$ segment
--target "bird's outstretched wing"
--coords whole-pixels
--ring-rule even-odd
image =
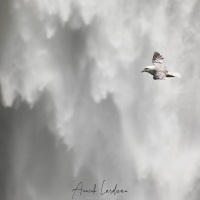
[[[165,78],[166,76],[167,75],[163,72],[159,71],[155,71],[154,76],[153,74],[153,79],[156,80],[161,80]]]
[[[162,61],[164,58],[160,53],[156,52],[155,51],[152,59],[152,63],[154,64],[158,63],[162,64]]]

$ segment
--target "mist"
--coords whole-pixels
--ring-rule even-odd
[[[197,200],[200,196],[199,186],[200,162],[200,139],[199,135],[200,125],[199,87],[200,59],[199,55],[200,47],[200,2],[196,0],[187,1],[174,0],[152,1],[120,0],[28,0],[0,0],[0,88],[1,92],[0,103],[0,198],[7,200],[65,200],[72,199],[73,191],[79,182],[83,183],[85,189],[92,189],[96,183],[98,191],[94,194],[77,192],[73,199],[146,200]],[[164,57],[164,64],[170,69],[178,72],[182,75],[181,79],[170,78],[163,81],[154,81],[150,75],[141,73],[145,66],[150,65],[154,51],[160,52]],[[99,191],[105,179],[104,189],[114,189],[115,185],[120,189],[128,190],[127,193],[101,195]]]

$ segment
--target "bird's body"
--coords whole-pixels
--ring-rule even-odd
[[[155,52],[153,56],[152,62],[153,64],[154,65],[145,67],[145,69],[141,72],[146,72],[151,74],[152,76],[153,74],[153,79],[156,80],[162,80],[166,77],[175,77],[179,78],[182,76],[178,73],[174,72],[169,72],[167,68],[162,64],[162,60],[164,59],[160,53],[156,52]]]

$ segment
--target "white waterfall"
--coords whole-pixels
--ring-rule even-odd
[[[79,200],[91,199],[114,200],[196,200],[200,197],[199,185],[200,163],[200,125],[199,62],[200,28],[199,24],[200,14],[200,2],[196,0],[187,1],[174,0],[153,1],[121,0],[1,0],[0,5],[0,78],[1,93],[0,120],[1,156],[0,176],[4,178],[0,184],[3,189],[0,195],[0,199],[17,200],[63,200],[72,199],[72,190],[82,181],[86,189],[92,188],[96,183],[98,191],[104,179],[107,188],[112,188],[117,184],[119,188],[129,190],[124,194],[108,194],[104,195],[87,193],[81,195],[77,192],[74,199]],[[167,79],[163,81],[154,81],[150,75],[140,73],[146,65],[150,65],[154,51],[160,52],[164,57],[164,62],[167,67],[183,74],[181,79]]]

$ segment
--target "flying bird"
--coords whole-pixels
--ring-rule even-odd
[[[153,79],[156,80],[164,80],[165,77],[174,77],[181,78],[181,75],[179,73],[173,72],[168,71],[168,70],[162,63],[162,61],[164,58],[160,53],[156,52],[155,51],[152,59],[153,66],[149,66],[145,67],[143,71],[141,72],[147,72],[151,74],[152,76],[153,74]]]

